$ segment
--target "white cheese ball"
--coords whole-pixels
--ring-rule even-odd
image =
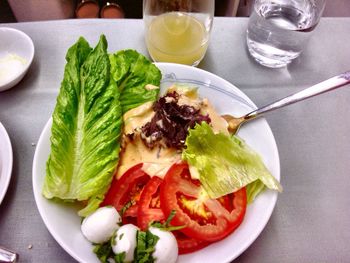
[[[176,239],[172,232],[159,229],[160,228],[150,227],[149,230],[152,234],[157,236],[160,238],[157,242],[155,247],[155,251],[153,252],[152,256],[155,260],[156,263],[175,263],[177,259],[178,255],[178,247]]]
[[[115,208],[111,206],[105,206],[107,207],[102,207],[98,209],[84,219],[81,226],[81,230],[86,239],[93,243],[103,243],[107,241],[111,238],[113,234],[119,227],[118,223],[122,222],[119,214]]]
[[[117,230],[117,231],[115,235],[115,240],[113,240],[112,245],[112,249],[115,254],[117,254],[125,252],[125,257],[124,261],[129,262],[133,261],[134,257],[134,252],[137,245],[136,235],[139,228],[132,224],[127,224],[122,226]]]

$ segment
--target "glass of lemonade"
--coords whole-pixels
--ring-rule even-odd
[[[147,47],[150,55],[155,62],[170,62],[197,66],[204,56],[208,46],[213,19],[215,0],[143,0],[143,17],[145,25],[145,38]]]
[[[256,61],[265,66],[273,68],[278,68],[283,67],[299,56],[305,46],[313,31],[316,27],[321,17],[327,0],[255,0],[253,11],[250,17],[247,32],[247,43],[249,52]]]

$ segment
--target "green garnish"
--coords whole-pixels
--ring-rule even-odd
[[[102,263],[107,263],[109,262],[108,259],[114,256],[114,255],[110,242],[105,242],[107,243],[99,244],[95,245],[93,251]]]
[[[172,210],[167,219],[164,223],[159,222],[157,221],[151,222],[149,226],[156,227],[165,231],[174,231],[179,230],[184,228],[186,226],[171,226],[170,224],[171,220],[175,217],[176,211],[177,210]]]
[[[121,218],[122,216],[123,218],[123,216],[126,211],[127,210],[135,204],[135,201],[133,200],[131,200],[127,202],[121,209],[119,213]]]
[[[119,253],[114,256],[114,259],[116,263],[124,263],[125,261],[126,253],[124,252],[120,253]]]
[[[153,234],[149,231],[148,230],[146,231],[137,231],[137,246],[134,255],[134,261],[140,263],[152,263],[156,260],[152,257],[152,255],[155,250],[156,243],[158,242],[159,238],[159,237]]]

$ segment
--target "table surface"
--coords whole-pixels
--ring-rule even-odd
[[[350,262],[350,250],[348,246],[350,239],[350,200],[349,196],[350,180],[348,163],[350,155],[350,122],[346,119],[350,114],[350,86],[279,110],[265,116],[275,136],[280,155],[281,169],[281,181],[285,191],[279,195],[275,209],[266,227],[256,240],[235,262]],[[19,253],[21,262],[75,262],[72,258],[60,247],[47,230],[40,216],[35,203],[32,187],[32,164],[36,143],[43,128],[52,113],[63,73],[65,53],[67,49],[81,34],[91,43],[96,43],[101,33],[105,34],[109,42],[109,50],[114,51],[130,47],[148,56],[144,41],[143,24],[141,20],[62,20],[56,21],[4,24],[0,25],[16,28],[25,32],[32,38],[35,46],[35,57],[29,72],[19,84],[10,90],[0,93],[0,120],[7,130],[12,141],[14,160],[12,179],[7,193],[0,207],[0,244]],[[350,69],[350,18],[323,18],[316,29],[303,54],[285,69],[269,69],[256,64],[248,55],[245,44],[245,32],[247,25],[247,18],[215,18],[208,52],[199,67],[220,76],[238,87],[260,106]]]

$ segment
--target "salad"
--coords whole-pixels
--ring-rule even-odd
[[[247,205],[265,188],[281,191],[281,187],[269,172],[258,155],[240,138],[227,132],[227,122],[215,110],[208,99],[199,97],[196,88],[180,85],[172,85],[165,94],[158,94],[161,74],[158,68],[135,50],[123,50],[113,54],[107,54],[107,41],[102,35],[100,41],[93,50],[82,37],[68,50],[64,77],[53,115],[51,150],[47,165],[43,194],[47,199],[58,199],[67,202],[80,202],[85,206],[78,214],[83,217],[81,229],[84,236],[95,245],[94,251],[101,262],[175,262],[178,254],[191,253],[224,238],[235,230],[243,220]]]

